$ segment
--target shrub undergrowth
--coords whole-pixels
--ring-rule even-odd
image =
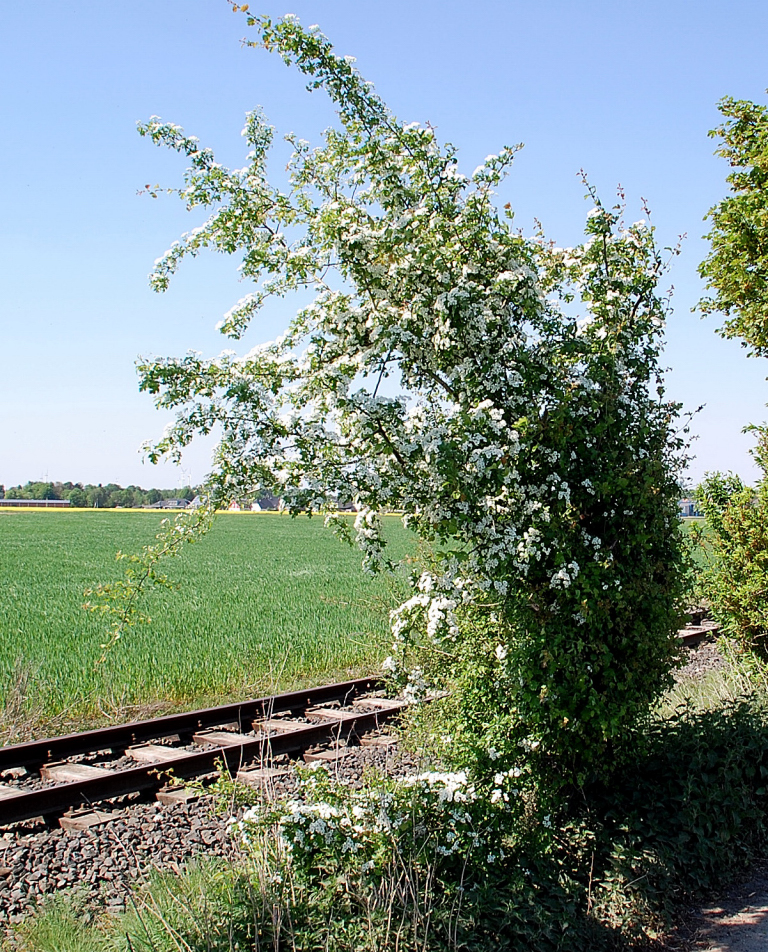
[[[714,614],[722,624],[724,632],[732,641],[732,649],[740,653],[756,674],[761,672],[764,677],[768,660],[768,431],[758,429],[758,444],[752,453],[763,474],[755,487],[746,486],[736,474],[710,473],[697,490],[698,503],[706,517],[708,556],[701,580],[702,591],[711,602]],[[703,535],[699,533],[700,542],[704,543]]]

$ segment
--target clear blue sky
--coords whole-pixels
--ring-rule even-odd
[[[215,322],[246,290],[236,279],[236,261],[210,255],[187,263],[164,296],[151,293],[145,278],[154,260],[181,232],[202,222],[174,199],[136,195],[144,184],[178,185],[184,162],[136,135],[135,122],[155,114],[180,124],[215,150],[220,161],[241,166],[245,151],[240,134],[245,111],[260,103],[279,132],[295,131],[311,141],[334,117],[322,93],[307,94],[300,76],[265,52],[241,48],[245,22],[221,0],[52,0],[42,5],[2,0],[0,4],[0,165],[3,194],[0,236],[0,481],[7,485],[42,478],[171,486],[206,475],[208,447],[191,450],[184,472],[142,463],[139,445],[159,435],[167,420],[138,389],[134,366],[136,356],[181,354],[191,347],[212,356],[228,344],[214,330]],[[695,268],[705,252],[703,215],[725,193],[725,166],[705,133],[719,121],[715,102],[724,94],[763,101],[768,80],[768,4],[763,0],[537,0],[363,0],[256,0],[250,9],[276,16],[289,12],[321,27],[342,54],[350,54],[400,119],[433,123],[440,137],[457,144],[466,171],[506,143],[525,142],[501,201],[511,200],[520,225],[528,231],[535,215],[559,245],[578,242],[587,205],[576,173],[583,166],[607,202],[620,182],[638,218],[640,195],[649,200],[662,244],[688,233],[673,273],[675,311],[668,332],[669,393],[690,409],[707,404],[695,421],[693,478],[718,467],[754,477],[742,426],[766,418],[768,361],[748,360],[742,348],[715,335],[716,322],[689,313],[702,290]],[[287,316],[274,309],[244,342],[246,348],[279,332]]]

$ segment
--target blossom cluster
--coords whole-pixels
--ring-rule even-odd
[[[479,863],[501,862],[505,857],[504,844],[509,842],[523,808],[519,783],[522,768],[516,767],[496,774],[490,784],[479,785],[471,781],[465,772],[426,771],[394,780],[377,776],[366,778],[361,786],[353,787],[333,779],[322,765],[306,772],[293,799],[276,802],[265,801],[247,809],[240,818],[231,822],[231,833],[245,850],[257,850],[266,830],[277,834],[285,857],[294,870],[312,876],[334,864],[352,868],[373,879],[386,875],[397,856],[407,852],[419,863],[426,865],[454,860]]]

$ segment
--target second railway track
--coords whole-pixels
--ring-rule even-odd
[[[405,708],[406,702],[383,697],[382,684],[377,678],[365,678],[209,708],[0,748],[0,772],[6,779],[0,786],[0,827],[42,816],[49,820],[62,817],[74,808],[89,807],[130,794],[144,794],[161,791],[171,777],[182,781],[212,772],[222,763],[231,774],[248,778],[248,765],[255,783],[269,775],[268,764],[279,755],[301,753],[319,745],[331,745],[328,757],[351,737],[363,735],[378,728]]]

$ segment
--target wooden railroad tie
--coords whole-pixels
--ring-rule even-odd
[[[360,739],[360,746],[374,748],[387,748],[396,746],[398,742],[396,737],[391,735],[363,734]]]
[[[68,832],[76,832],[88,829],[92,827],[102,825],[115,819],[122,815],[122,811],[116,812],[103,811],[87,808],[87,809],[72,811],[67,813],[60,817],[59,822],[61,828]]]
[[[157,801],[167,806],[180,804],[185,805],[208,795],[204,791],[198,788],[193,788],[177,786],[178,787],[167,787],[157,792],[156,797]]]
[[[145,764],[159,763],[174,759],[184,752],[172,747],[165,745],[147,743],[131,747],[126,749],[125,754],[137,762]]]
[[[318,762],[335,763],[347,757],[351,753],[352,748],[342,746],[316,751],[307,751],[303,754],[304,762],[309,763]]]
[[[307,722],[285,717],[287,718],[271,718],[253,722],[253,729],[259,733],[283,733],[306,728],[310,726]]]
[[[403,701],[381,697],[362,697],[354,699],[352,703],[354,708],[361,708],[370,707],[381,710],[389,710],[398,709],[403,706]]]
[[[306,716],[311,719],[315,719],[323,721],[328,721],[342,723],[358,719],[359,713],[334,708],[320,707],[315,708],[311,708],[306,711]]]
[[[221,730],[204,730],[194,734],[192,738],[193,742],[199,745],[210,744],[217,746],[223,747],[242,744],[253,740],[253,737],[244,734]]]
[[[267,785],[271,782],[290,773],[289,768],[277,767],[250,767],[239,770],[236,776],[236,780],[249,785],[262,787]]]
[[[41,780],[60,783],[84,781],[111,775],[114,772],[107,769],[84,764],[56,763],[44,765],[40,771]]]

